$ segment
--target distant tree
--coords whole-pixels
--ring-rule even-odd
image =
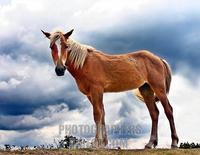
[[[54,147],[53,143],[52,145],[51,143],[49,146],[49,149],[53,149]]]
[[[179,148],[187,149],[196,148],[200,148],[200,144],[196,143],[196,145],[194,142],[190,143],[188,142],[184,142],[186,143],[181,143]]]
[[[196,148],[200,148],[200,144],[196,143]]]
[[[190,144],[191,149],[192,148],[195,148],[196,146],[194,142]]]
[[[68,148],[66,149],[75,148],[81,148],[83,144],[85,144],[87,141],[84,139],[79,139],[71,135],[66,135],[63,140],[60,140],[59,143],[59,147],[62,148]]]
[[[8,151],[12,150],[11,149],[11,146],[8,144],[3,145],[5,146],[5,150]]]
[[[24,146],[20,146],[20,150],[22,151],[26,149],[25,148]]]
[[[32,148],[36,149],[39,147],[35,146]]]

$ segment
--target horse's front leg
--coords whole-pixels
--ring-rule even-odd
[[[93,111],[94,119],[96,126],[96,132],[95,141],[93,146],[98,148],[102,148],[106,146],[108,142],[107,139],[106,129],[105,125],[105,121],[104,119],[105,115],[103,103],[103,92],[98,90],[99,89],[96,89],[92,91],[92,93],[88,97],[93,107]]]

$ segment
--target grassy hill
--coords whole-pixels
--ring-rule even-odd
[[[131,150],[121,150],[103,149],[99,150],[91,149],[59,149],[49,150],[42,149],[38,150],[33,150],[15,151],[0,151],[0,155],[5,155],[12,154],[10,155],[19,154],[29,155],[27,154],[38,155],[46,154],[51,155],[64,155],[62,154],[71,155],[200,155],[200,149],[161,149],[143,150],[145,149]]]

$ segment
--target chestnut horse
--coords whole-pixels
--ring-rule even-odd
[[[97,50],[92,47],[78,43],[70,37],[73,31],[74,30],[64,33],[61,31],[57,31],[53,33],[50,33],[42,31],[45,36],[50,40],[50,46],[53,59],[55,66],[55,71],[58,76],[63,76],[66,69],[69,71],[74,78],[80,91],[87,96],[93,107],[93,113],[96,126],[96,133],[94,146],[98,147],[102,147],[106,146],[108,142],[106,133],[105,120],[104,121],[105,114],[103,102],[103,92],[118,92],[137,89],[139,93],[137,95],[140,99],[144,101],[149,111],[152,122],[151,134],[149,142],[145,146],[145,148],[151,148],[156,146],[158,140],[157,136],[158,118],[159,112],[155,102],[160,100],[170,124],[172,142],[171,147],[176,149],[178,142],[178,137],[176,132],[173,114],[173,110],[166,94],[169,92],[171,80],[171,71],[168,63],[164,60],[153,54],[148,51],[143,50],[126,54],[114,55],[109,55]]]

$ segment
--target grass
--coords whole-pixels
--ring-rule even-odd
[[[28,154],[35,155],[47,155],[45,154],[52,155],[64,155],[62,154],[71,155],[200,155],[200,149],[156,149],[146,150],[142,149],[130,150],[125,150],[99,149],[100,150],[92,149],[54,149],[50,150],[45,149],[41,149],[39,150],[33,150],[15,151],[0,151],[0,155],[15,155],[19,154],[30,155]]]

